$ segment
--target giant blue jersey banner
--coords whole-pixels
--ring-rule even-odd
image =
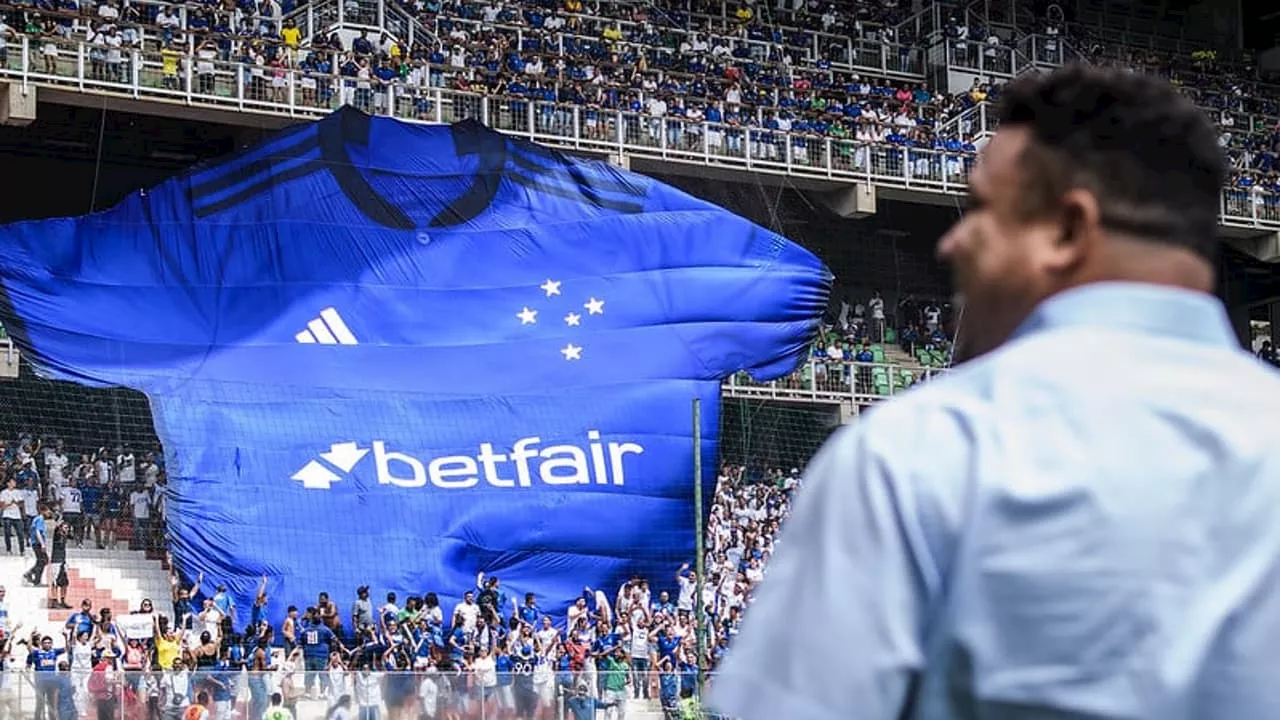
[[[720,379],[741,370],[763,380],[785,374],[802,361],[826,304],[831,275],[812,254],[774,233],[659,182],[597,162],[579,160],[471,123],[425,128],[343,109],[321,121],[282,132],[253,149],[134,194],[109,211],[78,218],[25,222],[0,228],[1,319],[43,374],[92,386],[127,386],[147,393],[167,458],[169,535],[181,571],[224,582],[244,609],[265,574],[274,618],[289,604],[307,605],[323,590],[345,603],[359,584],[404,595],[436,591],[447,609],[474,585],[477,571],[499,577],[507,593],[536,592],[544,610],[561,610],[586,587],[609,588],[632,574],[668,579],[694,549],[692,399],[701,398],[705,491],[714,486]]]

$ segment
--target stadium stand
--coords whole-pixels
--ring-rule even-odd
[[[1031,33],[983,22],[970,11],[932,5],[910,17],[896,2],[865,5],[818,4],[798,11],[723,2],[672,2],[639,7],[626,3],[532,2],[525,6],[486,2],[419,3],[323,0],[303,5],[244,2],[219,6],[132,2],[42,2],[1,6],[4,72],[162,97],[184,98],[295,115],[326,112],[344,103],[410,120],[448,122],[473,117],[504,130],[572,144],[654,149],[667,159],[745,164],[755,170],[848,177],[870,174],[875,180],[959,192],[978,143],[991,131],[986,108],[1001,82],[1017,73],[1073,60],[1122,61],[1169,75],[1219,118],[1238,169],[1223,199],[1224,223],[1280,224],[1272,138],[1277,120],[1272,89],[1210,53],[1180,59],[1101,45],[1054,23],[1043,23]],[[950,69],[971,73],[974,86],[953,94],[932,88],[926,54],[939,37],[944,39]]]
[[[951,8],[912,15],[899,3],[810,2],[799,6],[684,0],[638,3],[529,0],[522,2],[321,0],[166,3],[152,1],[38,0],[0,4],[0,73],[160,99],[200,98],[305,118],[346,104],[411,120],[441,123],[475,117],[503,130],[590,143],[655,148],[711,162],[742,161],[764,170],[860,174],[957,189],[993,123],[989,109],[1002,81],[1021,71],[1077,59],[1119,63],[1168,76],[1218,120],[1235,170],[1223,201],[1224,220],[1280,222],[1280,94],[1239,67],[1208,55],[1172,55],[1097,42],[1081,30],[1047,22],[1028,33],[996,28],[967,10]],[[173,714],[202,699],[219,716],[262,717],[274,691],[300,717],[322,717],[328,705],[346,696],[353,711],[372,708],[445,717],[595,717],[595,708],[623,706],[630,718],[672,713],[726,648],[761,577],[814,438],[781,453],[741,443],[722,470],[706,527],[702,597],[687,564],[673,560],[670,577],[633,579],[617,589],[586,589],[563,627],[549,627],[536,603],[492,578],[477,577],[472,602],[442,610],[429,588],[409,599],[381,595],[378,588],[332,588],[332,598],[261,598],[300,610],[284,626],[262,626],[259,608],[233,608],[215,578],[172,577],[166,551],[164,453],[82,436],[71,442],[19,433],[4,439],[0,502],[7,553],[0,566],[8,597],[0,597],[0,705],[36,715],[70,698],[81,713],[96,705],[130,718],[152,704]],[[762,384],[740,375],[726,380],[727,398],[790,400],[836,399],[864,407],[946,371],[956,319],[943,300],[901,298],[889,309],[878,293],[837,303],[807,363],[789,378]],[[951,94],[930,83],[931,51],[940,39],[952,66],[974,70],[973,86]],[[40,523],[50,541],[51,564],[19,582],[36,561],[26,543]],[[693,615],[699,601],[707,617],[706,657],[699,659]],[[30,663],[32,683],[13,677]]]
[[[519,596],[481,573],[469,598],[445,615],[431,591],[409,598],[373,597],[369,588],[341,588],[277,628],[259,620],[263,607],[235,608],[215,578],[180,579],[163,575],[165,480],[163,456],[118,448],[79,452],[61,441],[21,436],[3,445],[4,489],[0,494],[7,553],[0,565],[6,578],[24,577],[22,585],[5,587],[0,602],[6,673],[16,673],[30,649],[35,696],[23,682],[0,687],[17,704],[38,714],[37,702],[56,702],[41,695],[58,665],[45,663],[65,648],[74,697],[82,711],[105,698],[90,680],[105,658],[126,672],[114,692],[129,718],[153,696],[185,707],[207,691],[213,703],[233,703],[242,670],[271,671],[270,686],[285,694],[286,705],[314,713],[348,693],[361,706],[449,703],[459,710],[477,709],[482,694],[489,712],[499,717],[515,707],[511,687],[528,683],[542,718],[558,700],[572,707],[577,688],[587,682],[593,702],[632,704],[631,717],[677,701],[677,687],[694,687],[696,643],[692,627],[696,585],[688,565],[673,567],[669,578],[633,579],[614,591],[586,589],[564,628],[553,627],[532,596]],[[707,616],[709,658],[718,658],[736,630],[752,589],[762,578],[775,535],[799,482],[799,470],[725,465],[710,510],[706,549],[707,579],[701,596]],[[183,665],[199,670],[179,690],[156,680],[147,669],[170,671]],[[261,718],[267,699],[254,675],[242,710]],[[423,670],[434,669],[394,700],[395,671]],[[47,535],[47,567],[25,540]],[[151,557],[154,569],[139,579],[140,560],[129,553]],[[42,634],[58,638],[48,651],[38,650]],[[42,618],[28,611],[38,603]],[[302,598],[269,601],[304,603]],[[259,646],[272,653],[257,657]]]

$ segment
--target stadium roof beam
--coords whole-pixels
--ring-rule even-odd
[[[274,130],[302,122],[308,122],[310,118],[300,118],[257,112],[247,112],[233,107],[223,110],[189,106],[181,102],[163,102],[154,98],[138,99],[43,87],[39,102],[78,107],[86,107],[117,112],[154,116],[257,129]]]
[[[1238,231],[1234,228],[1224,228],[1224,235],[1222,241],[1253,258],[1266,263],[1275,263],[1280,262],[1280,232],[1270,231],[1259,233],[1255,230],[1245,231]]]
[[[733,166],[708,164],[704,159],[694,156],[688,159],[678,156],[662,159],[628,156],[629,169],[649,176],[662,175],[679,175],[725,182],[750,183],[772,188],[783,187],[803,191],[827,192],[847,186],[848,182],[791,175],[781,172],[763,171],[744,165]]]

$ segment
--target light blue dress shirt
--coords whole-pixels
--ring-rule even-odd
[[[1221,304],[1208,295],[1148,285],[1105,282],[1059,294],[1041,305],[1006,345],[939,380],[877,408],[833,437],[815,458],[755,601],[711,689],[710,706],[744,720],[1042,719],[1273,720],[1280,717],[1280,422],[1280,377],[1240,349]]]

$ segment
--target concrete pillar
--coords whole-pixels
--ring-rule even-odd
[[[1267,303],[1267,314],[1270,325],[1270,338],[1273,348],[1280,347],[1280,300],[1273,300]]]
[[[1251,346],[1251,338],[1252,334],[1249,321],[1250,317],[1250,308],[1246,305],[1237,305],[1228,307],[1228,314],[1233,328],[1242,347],[1249,349]]]
[[[1230,321],[1242,347],[1251,348],[1250,309],[1247,281],[1243,274],[1236,270],[1226,260],[1219,260],[1219,295],[1227,310]]]
[[[858,420],[859,410],[855,404],[851,402],[842,402],[839,406],[839,412],[838,421],[839,425],[843,425],[852,424]]]
[[[36,118],[37,112],[37,88],[32,85],[25,85],[15,82],[0,83],[0,124],[21,127],[31,124]]]
[[[865,183],[852,183],[820,196],[823,203],[840,217],[848,219],[855,219],[867,217],[876,213],[877,207],[877,195],[875,186]]]

